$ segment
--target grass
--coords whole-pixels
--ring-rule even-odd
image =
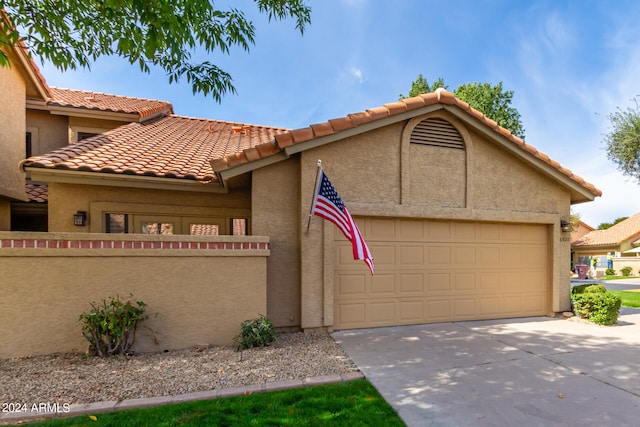
[[[48,420],[26,425],[47,427],[68,426],[116,426],[120,427],[135,426],[307,426],[343,426],[405,426],[396,412],[367,380],[362,379],[342,383],[301,388],[227,398],[107,413],[95,414],[96,421],[87,416]]]
[[[615,275],[613,276],[605,276],[599,279],[600,280],[617,280],[634,278],[638,278],[638,276],[623,276]]]
[[[621,305],[627,307],[640,307],[640,292],[632,291],[627,291],[609,290],[609,292],[620,297],[622,301]]]

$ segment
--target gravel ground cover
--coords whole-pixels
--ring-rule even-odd
[[[270,347],[247,349],[240,353],[229,347],[192,348],[187,350],[100,359],[79,354],[59,354],[0,360],[0,402],[24,403],[29,406],[35,403],[48,402],[62,404],[86,403],[180,394],[278,381],[299,379],[357,371],[357,367],[328,334],[307,334],[300,332],[281,334]]]

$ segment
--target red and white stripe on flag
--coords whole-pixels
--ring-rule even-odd
[[[318,173],[318,180],[316,184],[316,193],[314,197],[312,208],[312,213],[334,223],[342,232],[347,239],[351,241],[354,259],[360,260],[364,260],[373,275],[374,271],[373,259],[367,245],[362,236],[358,228],[334,187],[322,169]]]

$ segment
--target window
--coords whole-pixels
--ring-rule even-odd
[[[230,222],[231,224],[230,229],[231,227],[230,234],[233,235],[247,235],[247,219],[245,218],[232,218]]]
[[[174,233],[174,223],[146,222],[142,222],[142,234],[152,234],[173,235]]]
[[[219,235],[219,226],[216,224],[190,224],[190,235]]]
[[[80,132],[78,132],[77,135],[77,140],[78,142],[85,139],[98,135],[98,133]]]
[[[32,156],[32,133],[30,132],[26,132],[26,144],[25,149],[26,147],[25,154],[26,154],[25,158],[28,158]]]
[[[128,233],[128,214],[108,213],[105,215],[106,219],[106,233]]]

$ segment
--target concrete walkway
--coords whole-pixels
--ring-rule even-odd
[[[361,372],[351,372],[340,375],[332,375],[308,378],[301,380],[280,381],[270,382],[262,384],[192,393],[173,396],[164,396],[116,401],[111,401],[83,404],[73,404],[66,408],[49,408],[50,411],[31,411],[29,407],[25,412],[0,412],[0,425],[21,423],[46,418],[72,417],[82,415],[94,415],[107,412],[138,408],[144,408],[172,404],[237,396],[311,386],[344,382],[364,378]]]
[[[640,425],[640,314],[621,314],[619,326],[604,327],[570,320],[540,317],[520,319],[450,323],[334,332],[333,336],[365,375],[397,411],[408,426],[585,426]]]

